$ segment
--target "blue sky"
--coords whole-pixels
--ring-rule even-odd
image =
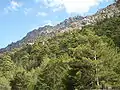
[[[43,26],[47,24],[54,25],[67,18],[71,16],[80,15],[90,15],[96,12],[98,9],[103,8],[112,3],[113,3],[113,0],[1,0],[0,3],[0,48],[6,47],[9,44],[16,41],[21,39],[30,31],[41,26]]]

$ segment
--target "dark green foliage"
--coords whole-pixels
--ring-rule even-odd
[[[103,35],[108,37],[112,39],[117,46],[120,47],[120,17],[116,17],[114,18],[110,18],[112,19],[105,20],[101,22],[98,22],[94,27],[94,31],[95,31],[97,35],[102,36],[103,36]]]
[[[119,50],[120,44],[120,17],[114,17],[114,18],[103,20],[105,21],[99,22],[93,26],[87,26],[85,27],[81,30],[77,29],[69,32],[61,33],[51,38],[41,38],[37,40],[36,41],[33,45],[27,45],[21,48],[22,49],[13,50],[13,51],[0,56],[0,90],[74,90],[95,89],[120,89],[120,52],[119,54],[120,48]]]
[[[50,60],[44,69],[43,68],[40,75],[39,73],[38,80],[38,81],[36,85],[36,89],[39,90],[64,90],[65,88],[65,84],[64,86],[63,80],[65,76],[67,73],[68,69],[68,65],[62,62],[63,61],[55,60]]]

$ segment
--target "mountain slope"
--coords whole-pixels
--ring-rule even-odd
[[[77,28],[81,29],[83,26],[91,24],[95,24],[97,22],[104,20],[104,19],[113,17],[118,16],[120,15],[120,10],[117,9],[119,8],[117,8],[115,3],[113,4],[112,4],[103,9],[99,10],[98,12],[91,16],[81,17],[82,16],[70,17],[70,18],[65,20],[59,24],[55,25],[57,26],[52,26],[46,25],[48,26],[41,27],[30,32],[21,40],[18,41],[14,43],[9,44],[6,48],[0,49],[0,53],[7,51],[10,51],[15,48],[19,48],[23,46],[24,45],[29,44],[33,44],[38,37],[41,36],[47,36],[45,35],[53,36],[57,33],[62,33],[68,31],[72,28]]]
[[[71,29],[71,31],[63,33],[58,34],[50,38],[45,38],[44,42],[43,44],[43,40],[41,43],[41,38],[39,39],[33,44],[32,42],[37,34],[39,37],[38,31],[39,30],[35,30],[27,34],[28,37],[23,38],[23,42],[21,39],[21,43],[27,42],[34,45],[27,45],[23,47],[12,52],[4,53],[5,54],[0,54],[0,90],[87,90],[85,89],[92,90],[120,90],[120,16],[103,20],[99,18],[98,18],[100,22],[99,22],[92,23],[96,25],[90,25],[84,26],[87,24],[83,23],[83,27],[80,31],[80,29]],[[41,35],[51,35],[47,29],[45,32],[41,31]],[[48,26],[46,28],[50,28],[49,30],[52,31],[54,27]],[[65,31],[69,30],[70,29],[66,28]],[[70,26],[71,28],[75,28],[76,27]],[[57,30],[54,30],[55,33],[57,33]],[[43,30],[43,29],[43,28],[40,29]],[[80,20],[81,21],[84,19]]]
[[[120,90],[120,54],[116,47],[112,41],[112,40],[117,40],[109,36],[108,29],[110,33],[115,32],[117,33],[116,29],[120,32],[119,26],[120,28],[120,17],[112,17],[114,18],[107,19],[103,21],[91,26],[91,25],[85,27],[81,30],[77,29],[73,29],[72,31],[66,33],[62,33],[48,39],[45,39],[44,44],[42,43],[40,39],[32,45],[27,45],[24,47],[14,52],[5,53],[4,55],[0,56],[0,70],[1,74],[0,81],[0,87],[4,88],[1,90],[6,90],[6,88],[10,88],[11,87],[12,88],[7,90],[63,90],[70,90],[101,89],[109,90],[110,88],[114,90]],[[120,33],[117,34],[113,33],[112,36],[116,37],[120,36]],[[94,32],[98,30],[99,29],[99,32]],[[113,44],[112,46],[111,41]]]

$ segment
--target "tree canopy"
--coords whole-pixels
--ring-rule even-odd
[[[44,39],[39,38],[33,45],[27,45],[21,48],[22,49],[17,49],[12,52],[7,52],[0,56],[0,90],[74,90],[95,89],[120,89],[120,52],[119,54],[120,48],[120,17],[115,17],[113,18],[107,19],[101,22],[98,22],[96,25],[92,26],[85,26],[82,30],[78,29],[75,29],[71,31],[63,33],[59,33],[59,34],[55,36],[50,38],[44,37]]]

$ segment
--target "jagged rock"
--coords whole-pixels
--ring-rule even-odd
[[[41,36],[50,35],[48,36],[53,36],[57,33],[62,33],[68,31],[70,29],[71,31],[71,28],[77,28],[82,29],[83,26],[91,24],[91,25],[96,23],[97,22],[101,21],[107,18],[115,17],[116,16],[120,16],[120,11],[117,6],[115,2],[114,4],[112,4],[103,9],[99,10],[98,12],[91,16],[87,16],[85,17],[79,16],[71,17],[67,19],[66,19],[62,22],[61,23],[54,26],[47,25],[43,27],[41,27],[30,32],[21,40],[18,41],[14,43],[9,44],[6,48],[0,49],[0,53],[7,51],[10,51],[15,48],[19,48],[23,46],[24,45],[31,43],[33,44],[38,37]]]

